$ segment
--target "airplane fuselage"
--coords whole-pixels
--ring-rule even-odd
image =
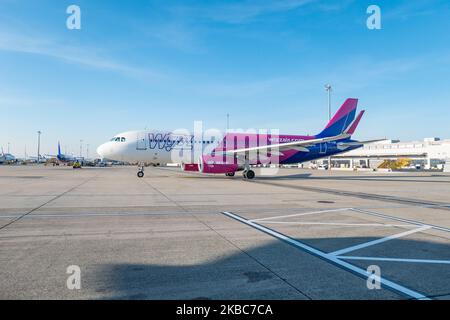
[[[112,140],[98,147],[98,153],[104,158],[111,160],[135,163],[161,164],[181,162],[187,164],[198,164],[198,157],[202,155],[212,155],[216,153],[245,147],[247,148],[314,139],[313,136],[279,135],[267,135],[236,133],[227,133],[225,137],[220,139],[202,138],[197,138],[190,134],[182,135],[168,131],[132,131],[116,135]],[[340,140],[315,144],[302,148],[293,148],[276,153],[268,151],[265,155],[258,154],[251,164],[255,165],[273,162],[280,164],[288,164],[299,163],[323,158],[358,148],[360,146],[353,146],[339,147]],[[215,155],[216,162],[220,162],[221,156]],[[353,140],[346,139],[341,141],[349,142]]]

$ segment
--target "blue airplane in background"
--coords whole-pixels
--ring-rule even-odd
[[[60,143],[58,140],[58,154],[56,155],[47,155],[55,158],[59,161],[64,163],[75,162],[79,162],[84,161],[84,158],[82,157],[75,157],[71,155],[67,155],[62,153],[61,150]]]
[[[13,155],[8,153],[4,153],[3,148],[2,146],[1,150],[0,159],[0,164],[12,162],[16,162],[17,160]]]

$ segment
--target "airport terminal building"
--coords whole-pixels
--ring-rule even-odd
[[[409,159],[413,165],[420,166],[425,169],[443,169],[445,164],[445,169],[449,168],[450,160],[450,139],[441,140],[440,138],[435,137],[431,138],[426,138],[421,141],[415,141],[405,142],[397,140],[386,140],[366,145],[358,149],[334,156],[332,159],[332,167],[345,167],[350,168],[357,167],[376,168],[386,160]],[[328,160],[323,159],[324,163]]]

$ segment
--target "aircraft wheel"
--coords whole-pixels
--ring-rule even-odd
[[[137,175],[139,178],[143,178],[144,176],[144,172],[142,171],[138,171]]]
[[[227,178],[228,177],[232,177],[235,176],[235,172],[229,172],[231,173],[226,173]]]
[[[252,170],[248,170],[245,175],[245,178],[249,179],[250,180],[251,180],[255,178],[255,172]]]

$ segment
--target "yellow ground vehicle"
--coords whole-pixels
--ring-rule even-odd
[[[77,161],[73,163],[73,169],[81,169],[82,167],[80,162]]]
[[[407,167],[411,165],[411,160],[406,158],[400,158],[397,160],[385,160],[378,168],[390,169],[395,170],[401,169]]]

